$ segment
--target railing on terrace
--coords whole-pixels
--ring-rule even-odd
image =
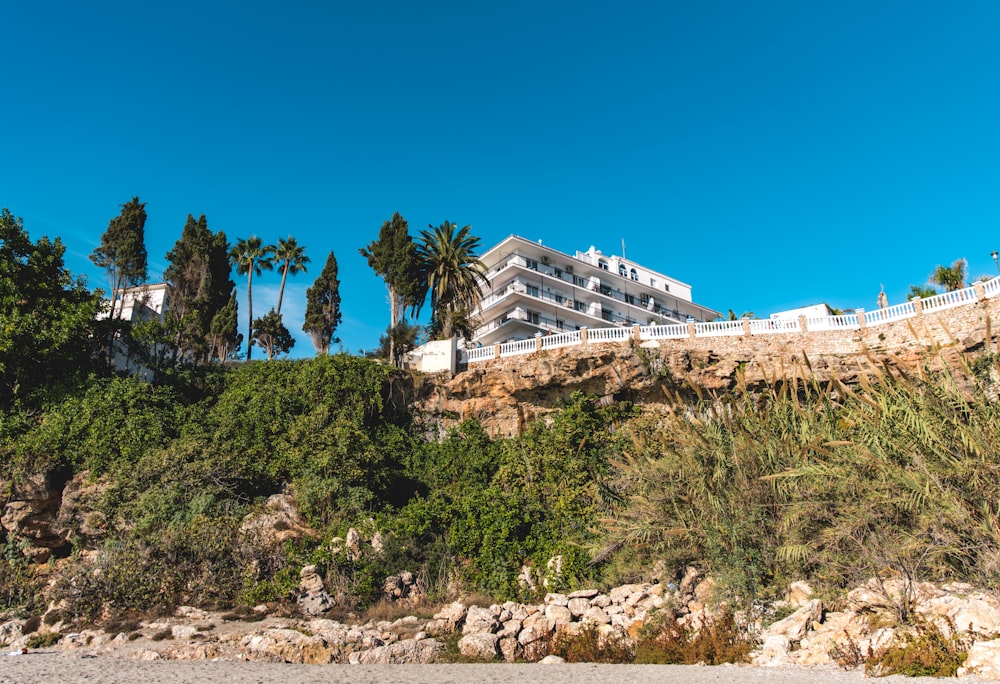
[[[871,327],[915,317],[924,312],[933,312],[975,303],[984,298],[990,298],[1000,295],[1000,276],[987,281],[976,283],[971,287],[911,301],[885,308],[842,315],[805,317],[794,319],[753,319],[746,321],[719,321],[693,324],[693,337],[735,336],[748,334],[743,324],[748,323],[750,335],[802,333],[802,318],[809,332],[858,330],[863,326]],[[633,338],[635,326],[617,326],[587,330],[563,333],[541,337],[540,349],[552,349],[583,344],[585,338],[588,343],[624,342]],[[639,326],[639,341],[688,338],[692,336],[691,324]],[[535,338],[499,344],[501,357],[532,353],[540,348]],[[495,346],[467,350],[468,363],[485,361],[496,357]]]

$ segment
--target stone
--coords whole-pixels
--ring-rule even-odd
[[[770,634],[765,639],[761,647],[753,656],[753,664],[760,666],[775,666],[788,665],[788,660],[787,656],[791,648],[791,643],[788,638],[780,634]]]
[[[300,581],[297,602],[300,609],[307,615],[314,616],[323,614],[335,605],[334,600],[325,589],[322,577],[318,573],[316,565],[309,565],[302,568],[300,572]]]
[[[585,598],[570,598],[567,603],[567,607],[574,618],[580,618],[590,609],[591,605],[589,600]]]
[[[498,644],[502,656],[505,661],[509,663],[516,662],[522,652],[522,650],[516,635],[510,636],[499,637]]]
[[[568,603],[568,598],[565,594],[557,593],[547,593],[542,603],[548,605],[550,604],[560,606],[566,606]]]
[[[977,641],[969,648],[966,660],[958,669],[957,676],[962,677],[973,675],[983,679],[992,680],[1000,680],[1000,639],[985,641]]]
[[[591,599],[597,596],[600,592],[595,589],[586,589],[582,590],[578,590],[568,594],[568,599]]]
[[[797,581],[790,584],[785,599],[790,606],[797,608],[803,605],[814,593],[809,584],[803,581]]]
[[[352,660],[358,664],[426,664],[433,663],[439,654],[446,650],[446,645],[433,639],[415,639],[406,639],[390,644],[373,648],[362,652]]]
[[[464,656],[481,660],[494,660],[500,655],[499,642],[499,637],[495,634],[479,632],[475,633],[467,634],[460,639],[458,643],[459,652]]]
[[[244,636],[240,643],[245,657],[250,660],[259,660],[269,662],[283,662],[295,664],[327,664],[333,661],[334,652],[321,637],[306,635],[294,629],[269,629]]]
[[[551,632],[550,623],[547,617],[542,613],[536,613],[525,618],[522,630],[518,636],[518,641],[523,647],[544,638]]]
[[[312,539],[318,537],[317,532],[311,528],[302,520],[291,496],[286,494],[276,494],[269,497],[264,503],[262,509],[245,516],[240,527],[241,536],[254,540],[254,544],[260,544],[269,548],[279,547],[290,541],[307,538]]]
[[[175,625],[171,627],[171,631],[172,637],[176,640],[186,640],[191,638],[199,632],[195,626],[184,624],[186,625]]]
[[[538,661],[539,664],[544,665],[554,665],[563,664],[566,662],[564,658],[556,655],[550,654]]]
[[[557,629],[568,624],[573,621],[573,616],[571,612],[567,607],[554,604],[549,604],[545,610],[545,616],[549,621],[552,629]]]
[[[477,606],[470,606],[467,611],[463,628],[463,634],[486,633],[491,633],[495,631],[499,625],[498,621],[490,609]]]
[[[792,614],[783,619],[772,624],[767,630],[767,635],[778,635],[783,636],[793,643],[801,640],[814,622],[818,622],[822,616],[822,602],[818,599],[809,600]]]
[[[596,606],[591,606],[583,616],[583,620],[599,625],[611,624],[611,618],[607,612]]]
[[[346,534],[345,543],[346,548],[351,557],[356,560],[360,557],[361,551],[361,540],[360,533],[355,528],[351,527]]]

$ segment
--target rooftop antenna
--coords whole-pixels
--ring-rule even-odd
[[[622,243],[622,258],[625,259],[626,257],[626,250],[625,241],[623,237],[621,241]]]

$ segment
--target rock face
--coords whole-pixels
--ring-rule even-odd
[[[654,342],[594,344],[550,350],[473,364],[453,377],[431,376],[423,381],[415,407],[429,425],[443,429],[459,421],[475,417],[493,437],[519,435],[526,425],[556,408],[576,390],[611,402],[620,397],[642,404],[663,403],[665,390],[687,394],[689,385],[711,390],[727,390],[742,382],[750,389],[767,384],[773,377],[827,379],[834,376],[848,383],[884,364],[905,369],[941,367],[942,361],[935,350],[942,347],[945,359],[985,348],[988,319],[996,320],[1000,310],[1000,298],[924,314],[917,318],[856,330],[767,335],[706,337]]]

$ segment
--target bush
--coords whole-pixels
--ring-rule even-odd
[[[745,662],[756,643],[746,629],[739,626],[732,610],[724,610],[713,618],[709,618],[700,630],[694,631],[686,624],[680,624],[670,611],[662,612],[640,635],[636,648],[635,662],[639,664],[700,664],[714,665]]]
[[[563,658],[569,663],[631,663],[635,658],[635,647],[629,638],[621,633],[602,637],[597,626],[592,623],[586,623],[582,630],[576,634],[561,632],[556,635],[550,648],[550,652]]]
[[[958,669],[965,661],[971,640],[969,637],[961,637],[955,633],[954,625],[949,625],[949,637],[935,623],[929,622],[917,623],[913,630],[904,633],[887,646],[874,653],[865,663],[865,674],[876,676],[902,675],[914,677],[956,677]]]

